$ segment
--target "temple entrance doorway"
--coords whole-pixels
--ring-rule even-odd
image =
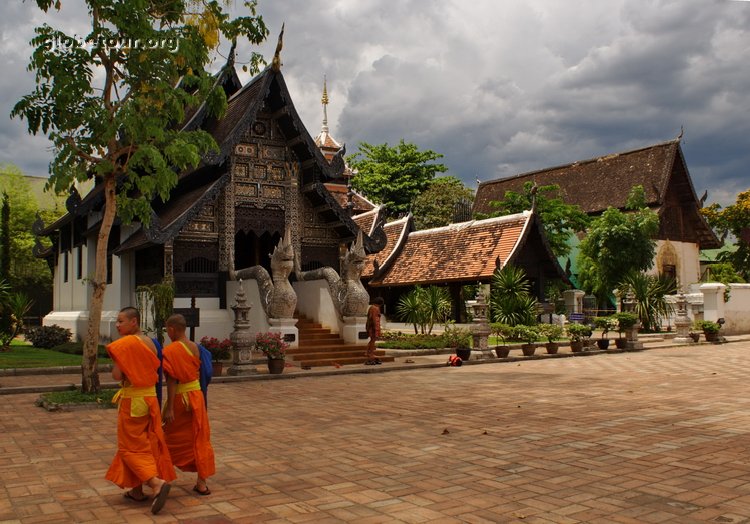
[[[235,236],[235,255],[234,266],[236,270],[242,269],[257,265],[264,266],[270,273],[270,255],[278,244],[281,238],[281,234],[277,232],[271,233],[266,231],[258,235],[253,231],[246,233],[243,231],[238,231]]]

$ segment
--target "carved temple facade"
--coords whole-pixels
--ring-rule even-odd
[[[167,202],[152,201],[152,224],[148,228],[138,223],[125,226],[116,221],[108,248],[108,282],[101,331],[103,339],[115,337],[114,323],[118,309],[134,304],[136,287],[160,282],[166,274],[174,277],[176,292],[175,307],[189,307],[193,301],[200,310],[200,325],[196,330],[196,338],[206,335],[225,337],[232,331],[232,302],[238,283],[229,278],[234,271],[256,265],[270,269],[270,256],[287,230],[301,270],[311,271],[328,265],[340,272],[339,261],[361,230],[327,187],[340,180],[344,169],[343,150],[327,159],[298,117],[280,69],[270,66],[243,87],[232,65],[227,65],[217,77],[227,95],[228,109],[221,119],[210,118],[202,106],[188,114],[182,129],[203,129],[212,134],[220,150],[206,156],[198,168],[182,173]],[[35,233],[51,238],[53,247],[36,253],[47,258],[54,273],[54,309],[43,322],[70,328],[79,339],[85,331],[91,292],[86,276],[93,274],[98,229],[104,200],[101,186],[96,186],[82,198],[73,189],[67,203],[68,213],[52,225],[35,224]],[[318,291],[325,288],[325,282],[297,282],[298,294],[308,301],[303,307],[308,311],[330,310]],[[260,332],[269,326],[260,304],[256,282],[243,284],[253,308],[250,319]],[[365,253],[375,253],[386,244],[383,229],[370,230],[361,237]]]

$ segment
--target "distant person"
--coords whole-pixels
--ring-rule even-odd
[[[375,356],[376,340],[381,336],[380,318],[381,312],[381,308],[384,304],[384,301],[382,297],[377,297],[372,300],[367,313],[366,330],[370,339],[367,348],[365,365],[378,365],[383,363]]]
[[[118,450],[105,477],[122,488],[132,488],[124,494],[125,498],[138,502],[148,500],[143,491],[143,484],[147,484],[153,491],[151,513],[156,514],[163,508],[170,490],[170,482],[176,477],[162,428],[161,414],[156,395],[156,385],[160,363],[155,347],[151,339],[142,334],[139,326],[140,316],[138,309],[127,307],[118,312],[116,328],[121,337],[107,346],[107,350],[113,361],[112,377],[121,382],[121,387],[114,400],[118,402],[118,423],[117,428]]]
[[[164,348],[164,369],[167,379],[167,398],[163,416],[165,423],[164,430],[171,457],[175,466],[184,471],[197,473],[197,480],[192,490],[202,496],[212,494],[206,483],[207,478],[215,474],[215,460],[214,453],[210,440],[210,429],[205,399],[199,381],[201,361],[198,346],[186,337],[186,319],[177,313],[166,320],[167,334],[172,342]]]

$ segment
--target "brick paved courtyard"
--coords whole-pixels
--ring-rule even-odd
[[[180,473],[163,513],[153,518],[145,506],[123,500],[121,490],[102,479],[114,452],[116,414],[114,409],[51,414],[33,406],[36,394],[4,396],[0,420],[0,522],[434,522],[522,522],[526,523],[623,522],[750,522],[750,342],[714,346],[652,349],[644,352],[394,372],[212,385],[209,399],[218,474],[208,482],[214,494],[203,499],[192,494],[193,474]]]

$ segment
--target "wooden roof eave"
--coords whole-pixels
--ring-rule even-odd
[[[331,211],[351,235],[354,240],[361,229],[349,215],[348,212],[341,207],[322,182],[316,182],[307,186],[311,190],[324,201]],[[368,234],[363,231],[363,240],[365,249],[369,253],[374,253],[383,249],[387,241],[387,237],[381,227],[376,228],[372,234]]]
[[[520,255],[521,247],[526,243],[531,232],[535,228],[538,232],[545,252],[559,278],[565,283],[569,285],[571,284],[568,276],[560,264],[557,258],[554,254],[547,238],[544,232],[543,225],[538,213],[532,209],[531,216],[527,222],[522,233],[519,237],[511,253],[503,266],[513,263]]]
[[[406,222],[393,249],[388,257],[384,261],[377,271],[374,271],[370,279],[376,281],[382,279],[389,272],[395,261],[400,255],[406,243],[410,232],[414,231],[414,222],[412,213],[410,211],[407,216],[403,219]]]
[[[207,188],[207,189],[194,203],[194,204],[168,225],[162,228],[157,222],[152,221],[152,225],[144,230],[147,238],[151,243],[158,244],[162,244],[175,238],[186,224],[190,223],[199,213],[205,204],[216,199],[221,191],[230,181],[230,173],[227,171]]]

